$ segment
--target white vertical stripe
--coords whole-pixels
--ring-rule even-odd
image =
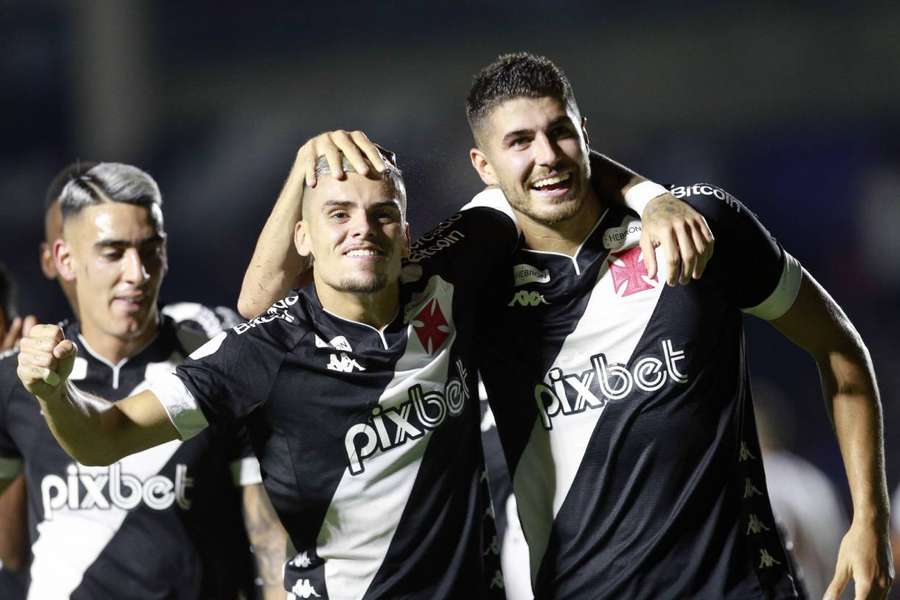
[[[545,553],[553,522],[568,494],[598,420],[603,416],[604,408],[588,408],[580,413],[568,415],[557,414],[552,420],[552,430],[545,429],[540,418],[536,419],[529,441],[518,463],[514,477],[514,489],[524,532],[528,540],[532,574],[534,579]],[[643,334],[664,287],[659,281],[651,288],[621,298],[615,290],[608,264],[601,269],[585,310],[573,332],[567,337],[549,370],[557,367],[568,375],[592,370],[590,357],[600,352],[604,353],[609,363],[626,363],[632,355]],[[566,384],[571,403],[578,394]],[[664,258],[658,250],[657,262],[664,265]],[[523,402],[535,402],[534,398],[522,398]],[[544,383],[553,386],[545,373]]]
[[[430,431],[419,438],[384,452],[380,451],[364,460],[365,471],[356,475],[346,469],[335,492],[318,536],[316,552],[325,562],[324,571],[329,597],[333,600],[350,600],[363,598],[385,558],[418,475],[421,461],[431,437]],[[450,369],[450,353],[456,334],[452,313],[453,286],[437,276],[431,278],[425,296],[404,313],[414,315],[433,298],[437,298],[450,330],[450,335],[435,355],[427,355],[411,325],[407,327],[408,341],[404,355],[398,361],[393,378],[380,397],[378,402],[385,407],[397,406],[406,401],[408,389],[418,383],[426,391],[443,390]]]

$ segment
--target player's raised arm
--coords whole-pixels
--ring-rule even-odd
[[[339,130],[321,134],[309,140],[299,149],[287,179],[259,236],[252,258],[245,274],[238,302],[238,309],[243,317],[250,319],[265,311],[274,301],[285,296],[289,290],[308,281],[310,266],[306,258],[297,253],[293,245],[294,227],[301,217],[303,191],[306,186],[316,187],[316,161],[321,155],[327,159],[330,171],[337,180],[345,179],[343,162],[345,158],[357,173],[367,175],[372,167],[379,172],[384,171],[383,161],[376,146],[360,131],[348,132]]]
[[[76,351],[74,344],[66,339],[58,325],[34,325],[21,341],[17,373],[25,388],[38,399],[44,416],[51,431],[65,451],[83,465],[108,465],[127,455],[179,438],[178,433],[157,397],[151,391],[145,391],[113,404],[80,392],[66,383],[74,362]]]
[[[889,504],[885,473],[882,410],[870,355],[859,334],[842,310],[826,291],[804,269],[797,298],[786,314],[770,322],[784,335],[813,356],[819,369],[827,408],[833,423],[843,459],[852,497],[853,513],[852,523],[841,544],[834,577],[825,595],[827,599],[837,599],[851,578],[855,581],[856,599],[886,597],[894,576],[889,538]]]

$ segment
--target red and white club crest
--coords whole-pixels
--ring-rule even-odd
[[[428,354],[432,354],[443,345],[450,334],[450,328],[442,312],[437,299],[433,297],[412,320],[411,324],[415,331],[422,346]]]
[[[619,295],[623,297],[647,290],[656,288],[653,282],[658,282],[656,277],[650,278],[639,245],[623,252],[609,255],[607,259],[609,263],[609,270],[612,276],[614,290]]]

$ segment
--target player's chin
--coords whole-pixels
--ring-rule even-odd
[[[370,272],[365,273],[359,273],[343,278],[340,283],[340,290],[353,293],[373,293],[381,291],[386,287],[388,279],[386,273]]]
[[[548,225],[554,225],[566,221],[575,217],[579,214],[581,203],[577,198],[568,198],[564,199],[556,199],[552,202],[533,203],[533,217],[539,222]]]

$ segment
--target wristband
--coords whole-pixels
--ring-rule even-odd
[[[651,200],[669,191],[663,186],[651,181],[644,181],[633,186],[624,195],[625,205],[636,212],[639,216],[643,215],[644,210]]]

